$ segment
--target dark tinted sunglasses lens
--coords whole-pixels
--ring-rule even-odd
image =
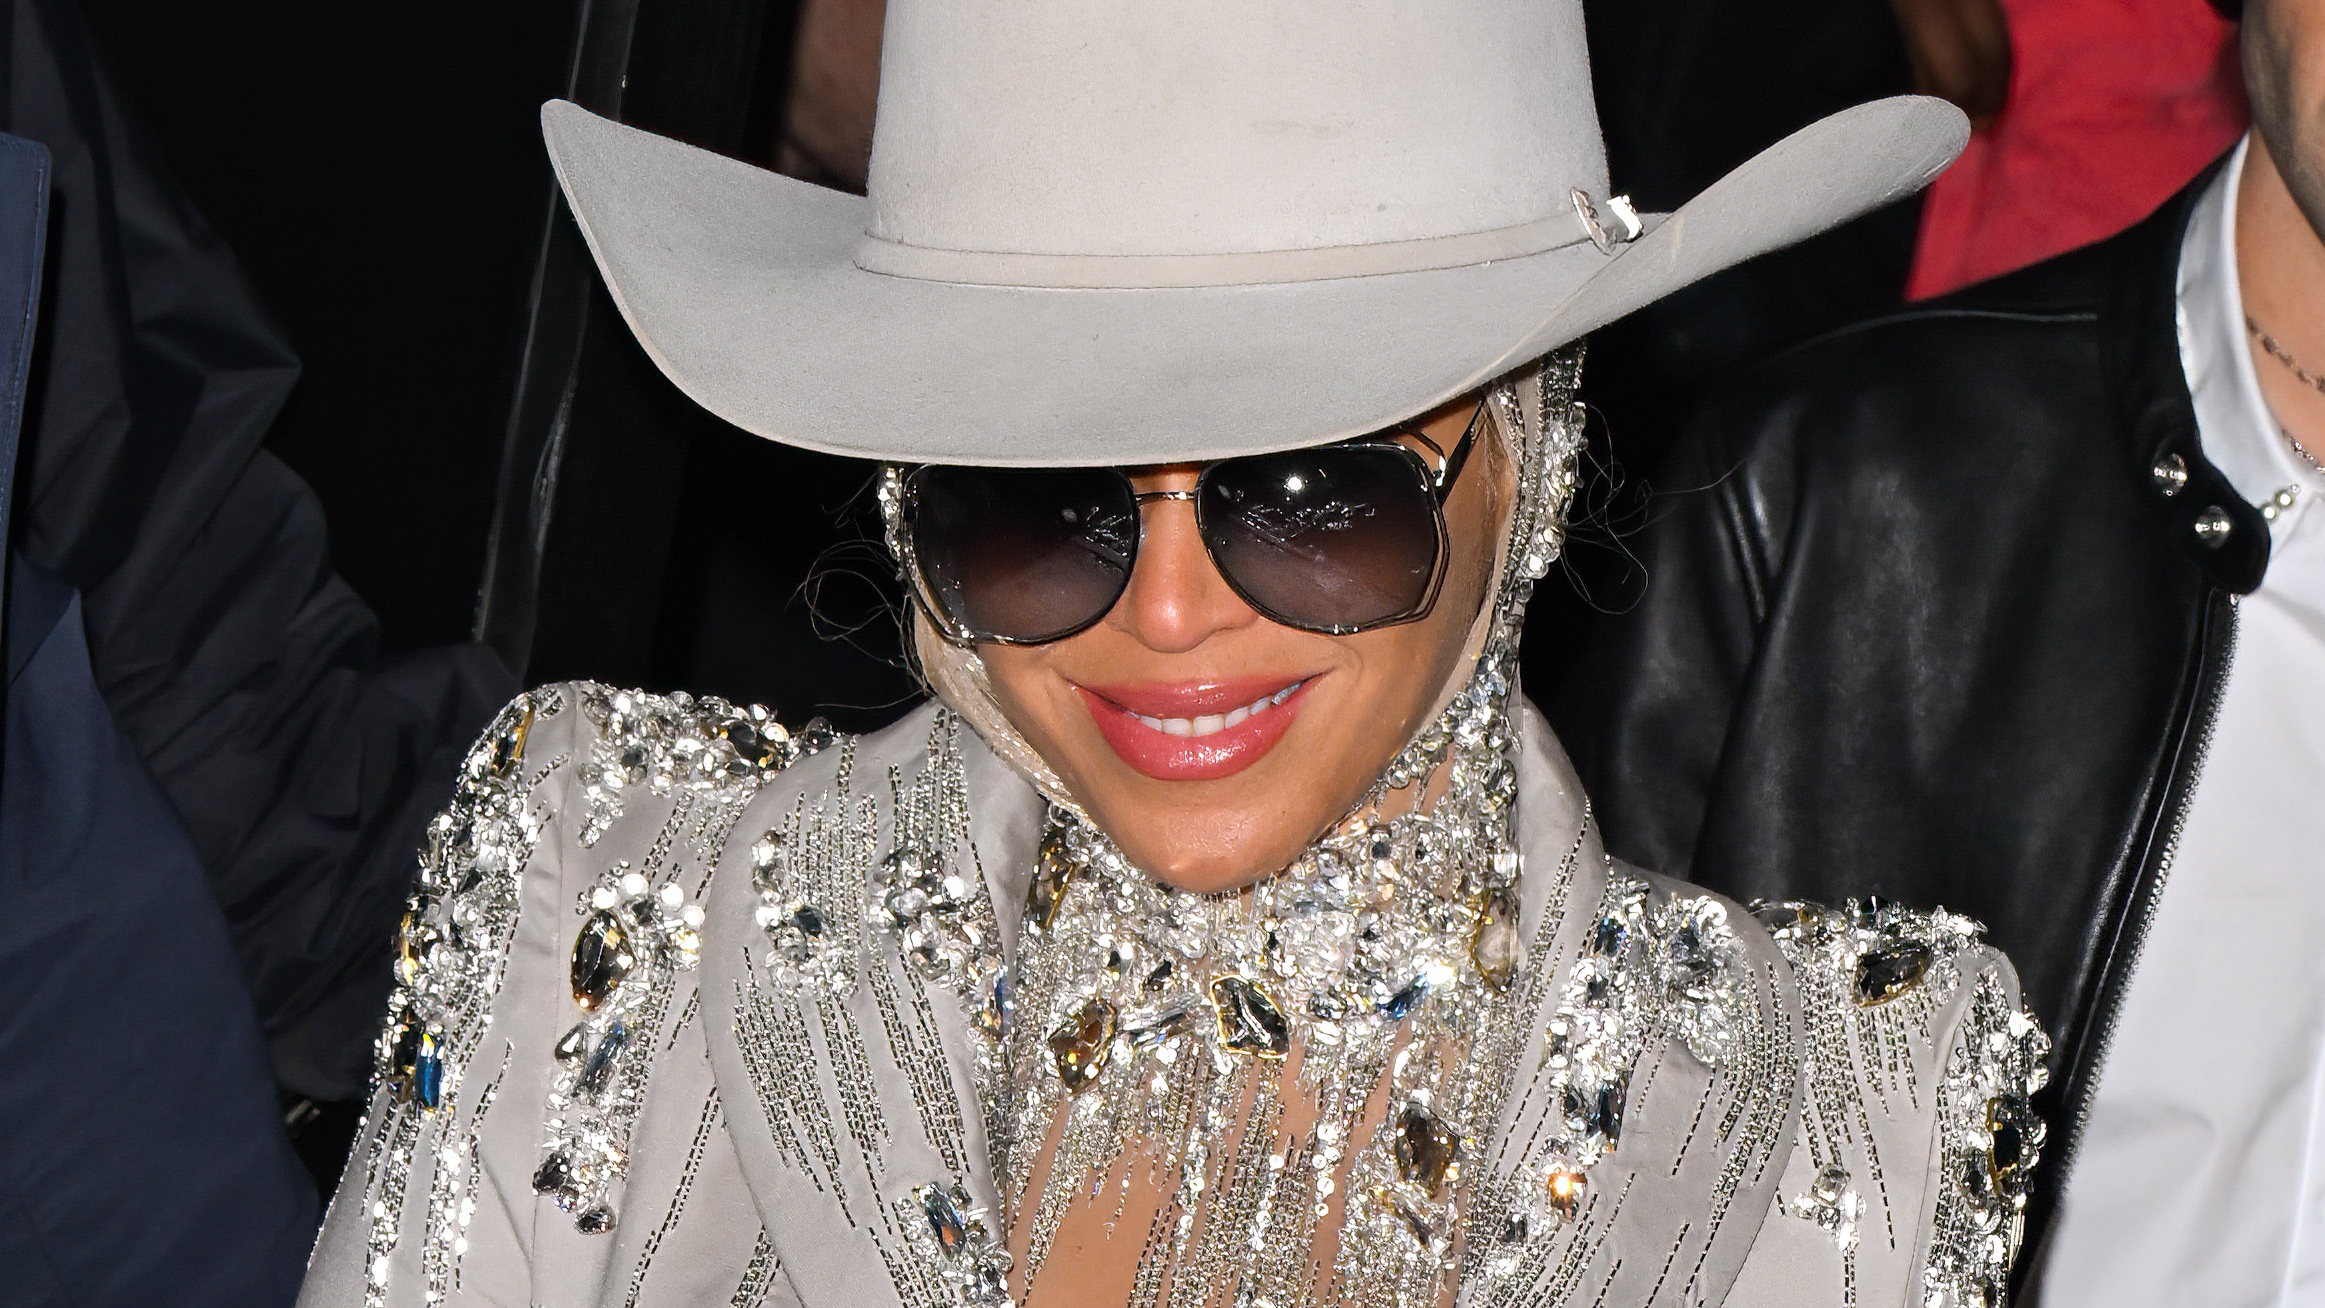
[[[1104,616],[1127,583],[1136,542],[1137,510],[1128,483],[1117,474],[1100,470],[1022,470],[930,466],[913,474],[911,532],[916,561],[934,601],[950,619],[979,637],[1032,642],[1063,637]]]
[[[1214,466],[1203,483],[1199,500],[1207,544],[1222,571],[1257,608],[1287,624],[1321,630],[1349,630],[1413,615],[1429,596],[1440,544],[1434,500],[1421,479],[1416,461],[1392,450],[1359,447],[1326,448],[1236,460]]]

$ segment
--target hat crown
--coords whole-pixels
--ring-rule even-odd
[[[1051,260],[1238,256],[1428,242],[1548,224],[1558,231],[1534,249],[1573,240],[1573,191],[1605,195],[1605,171],[1578,0],[915,0],[890,0],[871,165],[866,247],[1025,256]]]

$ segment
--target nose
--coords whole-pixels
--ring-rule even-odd
[[[1124,592],[1106,621],[1148,648],[1163,654],[1190,651],[1218,632],[1249,626],[1260,617],[1223,579],[1203,545],[1191,499],[1151,499],[1142,506],[1142,530],[1135,566]],[[1136,479],[1141,494],[1158,491],[1191,492],[1196,476],[1189,470]]]

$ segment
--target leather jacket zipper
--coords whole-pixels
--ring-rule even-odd
[[[2124,999],[2160,904],[2211,747],[2238,639],[2238,596],[2216,592],[2209,603],[2201,640],[2205,665],[2199,675],[2194,745],[2152,874],[2141,879],[2132,911],[2133,932],[2126,943],[2124,964],[2107,972],[2100,997],[2097,1031],[2070,1114],[2070,1129],[2062,1146],[2055,1178],[2071,1175],[2108,1052],[2112,1046]]]

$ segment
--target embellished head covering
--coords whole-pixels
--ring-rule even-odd
[[[1516,485],[1486,602],[1472,621],[1463,657],[1442,688],[1431,711],[1359,809],[1383,790],[1400,788],[1424,777],[1441,755],[1447,715],[1463,689],[1491,668],[1511,686],[1516,682],[1516,651],[1533,585],[1561,555],[1581,444],[1583,413],[1574,398],[1584,349],[1578,342],[1535,362],[1487,387],[1485,410],[1490,432],[1516,470]],[[916,606],[910,617],[911,648],[922,675],[932,691],[1053,804],[1087,816],[1055,772],[1008,719],[993,692],[988,672],[975,647],[950,642]],[[902,559],[902,467],[890,466],[884,474],[879,492],[890,553]],[[1439,749],[1414,752],[1416,744],[1439,739]]]

